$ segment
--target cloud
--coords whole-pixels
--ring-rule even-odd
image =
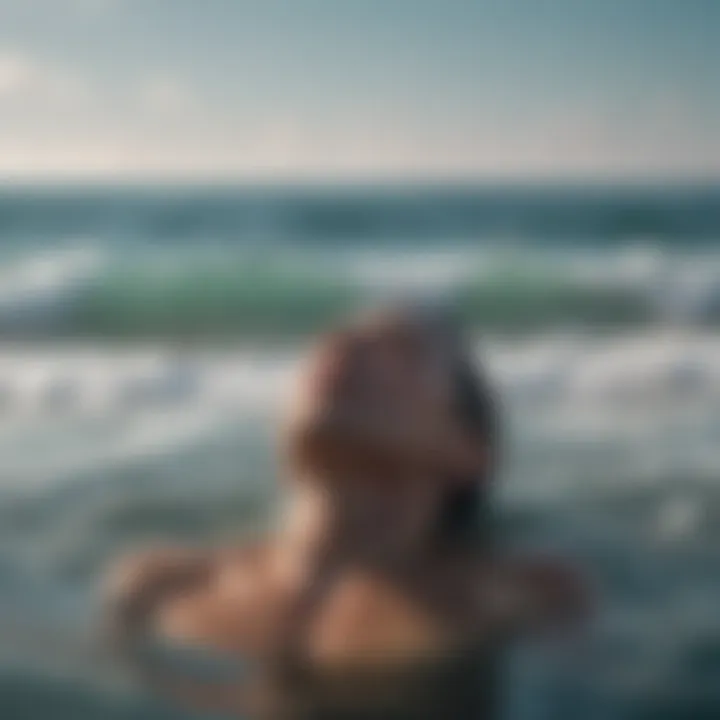
[[[0,50],[0,100],[27,100],[78,101],[88,93],[87,85],[81,76],[57,65],[43,61],[21,52],[9,50]]]
[[[11,96],[24,91],[33,85],[35,78],[35,69],[32,64],[28,60],[21,56],[10,52],[0,53],[0,97],[7,96]]]

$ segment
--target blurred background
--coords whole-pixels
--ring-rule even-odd
[[[399,296],[450,302],[465,322],[502,391],[510,440],[500,490],[501,527],[509,543],[557,550],[584,563],[599,586],[601,614],[575,678],[534,690],[510,714],[522,720],[540,717],[547,701],[555,718],[717,718],[720,711],[720,244],[720,4],[710,0],[392,0],[0,0],[0,715],[2,719],[160,717],[160,709],[130,704],[91,647],[92,589],[101,567],[119,551],[159,538],[212,542],[262,526],[276,493],[275,421],[286,382],[308,337],[357,306]]]

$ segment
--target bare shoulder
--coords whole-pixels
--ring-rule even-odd
[[[208,605],[210,599],[228,596],[227,588],[253,585],[262,565],[263,543],[257,542],[235,547],[213,548],[193,548],[178,546],[158,546],[122,556],[111,564],[103,579],[101,590],[102,598],[112,622],[125,631],[130,631],[135,626],[147,626],[169,606],[188,603]],[[235,593],[239,599],[242,594]]]
[[[260,541],[247,545],[218,549],[213,554],[210,570],[205,574],[202,582],[166,598],[157,612],[157,628],[166,636],[228,651],[246,651],[262,646],[265,629],[272,624],[272,613],[276,603],[267,567],[268,548],[266,543]]]
[[[253,542],[233,547],[227,547],[217,553],[212,576],[211,595],[219,601],[223,600],[234,604],[236,608],[245,608],[249,611],[257,601],[266,599],[268,591],[268,571],[269,543],[263,540],[258,540]]]

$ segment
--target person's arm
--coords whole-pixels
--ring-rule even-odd
[[[123,654],[130,652],[152,632],[152,627],[157,614],[165,603],[183,593],[196,591],[208,583],[213,571],[214,560],[210,555],[197,551],[178,548],[161,548],[124,558],[115,564],[107,575],[102,590],[107,629],[116,650]]]
[[[577,569],[556,560],[538,559],[508,559],[496,561],[482,568],[478,575],[478,600],[477,607],[481,622],[481,627],[510,636],[563,630],[589,619],[592,608],[591,594],[587,582]]]
[[[218,678],[201,677],[200,669],[206,671],[207,664],[198,658],[190,662],[187,649],[164,647],[155,632],[155,621],[165,604],[182,594],[202,591],[212,581],[216,568],[216,559],[212,554],[176,548],[155,550],[123,559],[113,567],[107,577],[103,590],[105,609],[106,631],[114,650],[146,686],[178,703],[201,711],[239,714],[248,710],[248,701],[243,692],[240,674],[229,673],[229,661]],[[197,666],[197,678],[193,672],[193,664]]]

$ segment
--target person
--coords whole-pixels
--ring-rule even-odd
[[[526,634],[560,629],[587,616],[589,607],[586,585],[575,570],[554,559],[511,556],[496,545],[493,528],[493,486],[499,453],[498,407],[487,380],[476,370],[460,336],[451,323],[427,311],[391,309],[361,317],[320,338],[302,369],[286,416],[282,436],[286,504],[277,527],[266,538],[244,547],[206,551],[177,548],[157,549],[122,560],[111,570],[106,591],[118,646],[150,685],[192,707],[246,717],[303,719],[494,718],[501,714],[503,656],[514,640]],[[149,638],[163,638],[243,663],[244,671],[208,682],[174,678],[172,672],[148,661],[142,650]]]

